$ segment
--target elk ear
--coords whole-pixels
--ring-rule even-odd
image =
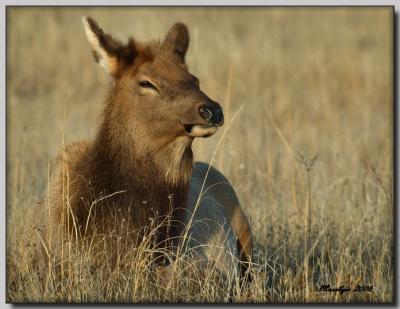
[[[189,46],[189,33],[188,29],[186,25],[182,23],[177,23],[172,26],[167,35],[163,43],[163,47],[170,50],[174,53],[184,62],[185,60],[185,56]]]
[[[122,64],[126,64],[133,61],[136,54],[135,42],[132,40],[129,41],[128,45],[124,46],[120,41],[114,39],[111,35],[105,34],[94,19],[86,16],[82,18],[86,35],[86,36],[92,48],[92,50],[95,60],[113,76],[117,74],[118,70]]]

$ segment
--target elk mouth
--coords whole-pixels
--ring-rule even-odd
[[[218,128],[218,127],[214,125],[208,124],[184,124],[184,127],[187,134],[192,137],[201,137],[206,138],[211,136],[217,132]]]

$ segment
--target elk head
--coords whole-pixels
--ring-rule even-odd
[[[143,44],[131,38],[125,45],[104,32],[95,21],[88,17],[84,17],[83,21],[87,38],[90,42],[95,59],[112,77],[114,81],[108,105],[105,112],[105,120],[103,125],[113,137],[109,143],[119,144],[121,151],[132,151],[143,156],[153,156],[156,162],[163,166],[167,173],[177,174],[184,164],[181,163],[186,153],[192,165],[191,143],[195,137],[208,137],[214,134],[224,121],[222,110],[219,104],[211,99],[201,91],[198,78],[189,72],[184,60],[189,46],[189,35],[187,27],[181,23],[177,23],[170,29],[162,42],[154,41]],[[165,160],[173,163],[165,164]]]

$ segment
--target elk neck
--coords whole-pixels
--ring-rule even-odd
[[[166,214],[166,208],[171,207],[171,202],[174,209],[184,208],[186,204],[193,164],[193,155],[191,147],[192,138],[180,137],[155,146],[138,136],[133,140],[128,138],[125,132],[118,132],[110,122],[110,115],[106,110],[103,121],[89,155],[90,165],[92,170],[91,174],[96,175],[97,179],[93,179],[93,184],[98,192],[109,194],[119,191],[127,191],[122,195],[131,203],[146,203],[149,207],[154,208],[161,214]]]

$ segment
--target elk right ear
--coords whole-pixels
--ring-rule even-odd
[[[131,39],[126,47],[119,41],[114,39],[111,35],[105,34],[94,19],[86,16],[82,18],[87,39],[91,45],[93,54],[96,61],[98,63],[110,74],[114,76],[116,75],[121,65],[129,63],[133,61],[136,54],[136,49],[134,41]]]
[[[180,58],[182,62],[185,62],[185,56],[189,46],[189,33],[188,29],[186,25],[182,23],[175,23],[169,31],[163,43],[163,47],[169,50],[174,53]]]

